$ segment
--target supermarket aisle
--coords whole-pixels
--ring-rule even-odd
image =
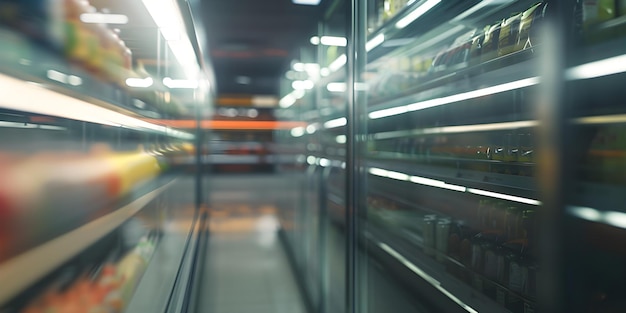
[[[290,195],[281,188],[282,182],[278,176],[266,175],[222,175],[211,180],[211,200],[210,235],[206,261],[202,279],[198,312],[225,313],[245,313],[249,312],[262,313],[305,313],[305,309],[285,253],[277,235],[278,222],[276,216],[277,206],[283,204]]]

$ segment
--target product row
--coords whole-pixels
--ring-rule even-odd
[[[39,295],[30,301],[20,312],[25,313],[61,313],[88,313],[98,312],[117,313],[123,312],[130,302],[137,286],[148,265],[157,245],[158,236],[143,236],[137,245],[129,251],[124,253],[119,257],[95,267],[95,270],[84,270],[78,274],[72,274],[70,280],[57,279]]]
[[[412,229],[421,234],[421,247],[424,254],[445,265],[446,271],[451,275],[503,305],[513,312],[525,312],[523,307],[533,307],[536,294],[538,264],[535,251],[536,231],[536,208],[517,203],[488,199],[482,199],[470,206],[475,206],[469,214],[464,214],[468,218],[452,217],[448,212],[435,214],[413,213],[411,220],[418,225],[407,225],[407,229]],[[395,213],[406,217],[408,212],[415,212],[404,205],[382,197],[373,196],[368,198],[369,213],[382,215]]]
[[[182,154],[189,154],[181,147],[175,146],[154,150],[141,149],[133,152],[114,152],[103,146],[94,148],[89,153],[77,152],[51,152],[29,155],[3,153],[0,157],[0,167],[3,173],[0,184],[0,262],[37,244],[82,225],[116,208],[120,199],[128,197],[135,191],[153,181],[156,177],[170,168],[170,159]]]

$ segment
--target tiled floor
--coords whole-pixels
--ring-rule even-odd
[[[275,199],[267,194],[262,186],[269,188],[267,180],[260,177],[234,176],[215,180],[213,187],[214,193],[211,212],[209,245],[207,253],[207,261],[204,268],[199,312],[222,313],[305,313],[305,309],[285,253],[277,235],[278,224],[276,216]],[[221,187],[228,188],[228,192],[219,193]]]

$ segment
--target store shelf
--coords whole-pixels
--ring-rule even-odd
[[[76,229],[29,250],[0,264],[0,281],[12,283],[3,286],[0,290],[0,305],[5,303],[48,274],[71,259],[106,235],[117,228],[140,211],[154,199],[172,185],[176,181],[171,181],[166,184],[149,192],[115,211],[90,222]]]
[[[437,187],[452,190],[467,192],[474,188],[493,193],[501,193],[505,195],[513,195],[516,197],[523,198],[529,202],[535,203],[538,196],[536,188],[536,183],[533,177],[516,176],[504,174],[484,172],[418,164],[414,162],[394,159],[382,159],[370,158],[365,163],[368,168],[382,169],[388,171],[392,171],[400,174],[439,181],[443,183],[453,185],[447,187],[433,182],[432,187]],[[409,181],[409,177],[403,177]]]

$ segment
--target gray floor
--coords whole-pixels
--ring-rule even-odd
[[[222,313],[245,313],[249,312],[260,313],[305,313],[305,309],[285,253],[277,236],[278,222],[276,217],[277,207],[283,200],[280,191],[281,181],[277,176],[261,175],[244,175],[226,176],[222,175],[212,180],[210,227],[211,232],[203,276],[199,312]]]

